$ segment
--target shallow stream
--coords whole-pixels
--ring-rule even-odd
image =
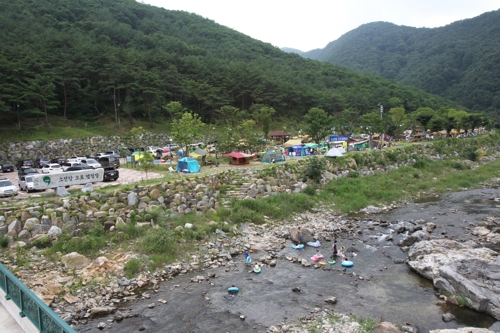
[[[308,268],[290,262],[283,257],[292,256],[309,259],[317,249],[308,247],[302,250],[293,250],[290,243],[281,251],[275,268],[264,267],[261,274],[253,274],[242,256],[235,258],[236,264],[174,278],[161,284],[161,292],[155,293],[151,290],[151,299],[126,304],[121,309],[139,313],[138,317],[126,319],[100,332],[136,332],[142,324],[147,332],[264,332],[268,327],[284,322],[296,322],[300,316],[309,316],[316,307],[328,307],[338,312],[392,322],[397,325],[408,323],[419,328],[421,333],[427,332],[431,329],[470,326],[488,328],[497,321],[488,315],[452,305],[436,306],[437,297],[431,283],[408,268],[407,264],[395,264],[393,259],[406,259],[406,254],[395,244],[404,235],[394,235],[394,241],[385,240],[391,229],[375,226],[372,230],[366,229],[358,239],[338,239],[338,245],[356,249],[359,253],[353,259],[355,267],[344,270],[338,263],[321,269]],[[500,209],[491,198],[500,197],[500,191],[496,189],[482,189],[447,194],[442,197],[413,203],[386,214],[371,216],[372,220],[398,221],[423,219],[428,222],[433,222],[438,226],[432,234],[459,240],[473,238],[468,232],[487,216],[495,215]],[[97,330],[97,323],[108,318],[100,318],[76,329],[80,332]],[[190,283],[191,277],[215,273],[217,277],[201,283]],[[440,316],[446,312],[454,313],[456,321],[445,323]],[[331,243],[324,243],[320,251],[328,258],[331,253]],[[227,294],[227,288],[233,285],[240,287],[240,292],[235,296]],[[339,300],[336,305],[328,305],[324,300],[333,296]],[[255,259],[267,253],[262,252],[251,254]],[[147,305],[155,302],[155,308],[149,309]],[[167,300],[166,304],[158,303],[158,299]],[[300,292],[294,292],[293,288],[300,288]],[[240,319],[240,315],[246,316],[244,320]]]

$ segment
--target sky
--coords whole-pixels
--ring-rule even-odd
[[[269,43],[280,48],[288,47],[304,51],[325,47],[328,43],[337,39],[344,34],[366,23],[381,21],[389,22],[399,25],[434,28],[446,25],[459,20],[475,17],[483,13],[499,9],[500,1],[496,0],[341,0],[311,0],[307,1],[289,0],[254,0],[250,1],[230,0],[138,0],[140,2],[171,10],[181,10],[197,14],[256,39]]]

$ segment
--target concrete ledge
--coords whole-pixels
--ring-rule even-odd
[[[0,288],[0,302],[3,307],[0,307],[0,313],[4,307],[8,315],[13,319],[15,323],[11,321],[7,320],[7,321],[2,320],[0,323],[0,332],[19,333],[25,332],[26,333],[39,333],[39,331],[31,322],[27,317],[21,317],[19,314],[20,310],[15,303],[11,300],[7,300],[5,292]],[[0,314],[0,318],[6,315]],[[2,325],[6,325],[5,327]]]

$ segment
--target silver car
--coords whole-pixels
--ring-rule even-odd
[[[21,191],[25,191],[28,193],[35,190],[32,176],[27,175],[25,176],[20,176],[19,178],[18,185],[19,183],[19,188]]]
[[[9,179],[5,178],[0,178],[0,197],[4,197],[18,195],[18,190],[16,186]]]

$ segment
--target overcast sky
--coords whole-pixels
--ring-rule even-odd
[[[230,0],[144,0],[140,2],[172,10],[182,10],[200,15],[251,37],[271,44],[278,47],[289,47],[305,51],[324,47],[330,42],[337,39],[342,35],[366,23],[381,21],[390,22],[395,24],[416,27],[439,27],[463,19],[475,17],[485,12],[500,9],[500,0],[341,0],[311,0],[307,1],[289,0],[254,0],[250,1]]]

